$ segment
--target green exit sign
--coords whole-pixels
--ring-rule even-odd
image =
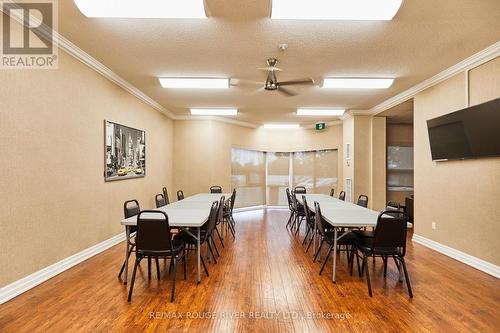
[[[315,127],[317,131],[320,131],[325,129],[326,127],[326,126],[325,122],[319,122],[315,124]]]

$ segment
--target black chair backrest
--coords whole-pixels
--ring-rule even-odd
[[[302,195],[303,204],[304,208],[305,215],[306,217],[306,222],[310,223],[313,222],[314,224],[314,219],[313,221],[310,210],[307,204],[307,201],[305,195]]]
[[[148,210],[140,212],[137,218],[137,227],[138,227],[136,239],[136,247],[138,252],[142,251],[149,252],[157,252],[172,251],[172,236],[168,221],[168,217],[163,211],[155,211]]]
[[[219,203],[219,207],[217,215],[217,222],[222,222],[224,214],[224,210],[225,198],[223,195],[220,199]]]
[[[292,210],[297,211],[298,211],[298,203],[295,193],[295,191],[292,191],[290,195],[290,198],[292,206]]]
[[[387,206],[388,209],[392,209],[391,208],[396,210],[400,210],[401,209],[401,205],[398,203],[393,201],[389,201],[386,206]]]
[[[320,204],[316,201],[314,202],[315,212],[315,219],[316,227],[322,237],[326,236],[325,227],[323,220],[321,212]]]
[[[133,200],[129,200],[124,203],[124,217],[127,218],[137,215],[140,213],[140,206],[138,201],[134,199]],[[132,203],[133,203],[133,205],[129,205]]]
[[[365,195],[361,195],[358,197],[357,204],[359,206],[361,206],[367,208],[368,204],[368,197]]]
[[[339,199],[345,201],[345,191],[341,191],[339,194],[338,200]]]
[[[289,208],[291,211],[293,207],[292,206],[291,196],[290,189],[288,188],[286,188],[286,192]]]
[[[306,194],[307,192],[305,187],[303,186],[296,186],[294,190],[295,194]]]
[[[232,214],[234,207],[236,195],[236,189],[233,189],[233,190],[230,200],[230,211]]]
[[[376,228],[374,233],[373,248],[400,248],[401,254],[404,255],[406,250],[407,219],[407,215],[402,211],[388,210],[381,212],[378,218]]]
[[[159,194],[155,195],[155,200],[156,208],[158,208],[162,207],[166,205],[166,202],[164,197],[163,194]]]
[[[178,190],[177,193],[177,197],[178,201],[182,200],[184,199],[184,195],[182,190]]]
[[[162,190],[165,201],[165,202],[167,205],[170,204],[169,198],[168,191],[166,187],[163,187],[163,190]]]
[[[211,186],[210,189],[210,193],[222,193],[222,187],[220,186]]]
[[[216,225],[218,219],[219,209],[219,202],[215,200],[212,204],[207,222],[206,227],[207,232],[205,233],[205,237],[202,241],[206,240],[212,233]]]
[[[333,197],[335,192],[335,190],[333,187],[330,192],[330,196]]]

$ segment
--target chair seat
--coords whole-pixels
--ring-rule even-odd
[[[400,248],[394,247],[387,247],[373,248],[373,238],[366,237],[364,238],[357,238],[356,241],[356,246],[361,252],[373,254],[378,255],[399,255],[401,251],[400,252]]]
[[[353,232],[350,232],[348,233],[337,241],[337,244],[342,245],[344,245],[349,244],[347,245],[353,244],[355,243],[356,237],[351,233]],[[327,243],[328,242],[333,244],[334,238],[334,231],[328,230],[326,232]],[[341,234],[342,233],[337,233],[337,236],[340,236]]]
[[[357,237],[366,238],[373,238],[374,236],[374,231],[360,230],[352,230],[353,234]]]
[[[184,245],[184,241],[179,239],[174,238],[172,241],[172,250],[157,251],[141,250],[137,250],[137,254],[143,256],[174,256],[178,254],[183,251]]]
[[[196,238],[185,230],[183,230],[174,236],[174,240],[179,240],[189,244],[197,244],[197,242]],[[207,231],[206,229],[200,229],[200,235],[201,239],[204,239],[206,235]]]

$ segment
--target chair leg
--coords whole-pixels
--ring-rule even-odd
[[[211,254],[215,264],[217,264],[217,261],[211,246],[210,247],[210,243],[211,242],[207,241],[207,245],[209,250]]]
[[[151,257],[148,257],[148,280],[152,279],[151,278]]]
[[[408,290],[408,291],[410,298],[413,298],[413,294],[410,282],[409,277],[406,266],[404,258],[400,258],[402,265],[404,273],[407,286]]]
[[[174,302],[175,294],[176,275],[177,271],[178,261],[178,257],[175,257],[173,273],[173,281],[171,293],[171,300],[172,304]]]
[[[205,262],[203,258],[203,255],[200,254],[200,259],[203,266],[205,272],[208,278],[209,275]]]
[[[125,260],[122,265],[119,273],[118,276],[120,278],[125,268]],[[130,248],[128,253],[127,256],[129,258],[132,252],[134,247],[136,246],[134,245],[133,244]]]
[[[300,217],[299,220],[297,228],[295,232],[295,236],[296,235],[299,233],[301,224],[302,224],[302,222],[304,219],[304,217]]]
[[[291,223],[293,216],[294,215],[292,211],[291,210],[290,215],[287,222],[286,227],[287,229]]]
[[[314,257],[313,262],[315,262],[321,250],[324,240],[321,240],[320,244],[316,253]]]
[[[217,257],[220,257],[220,254],[214,240],[213,236],[210,236],[213,246],[217,254]]]
[[[311,235],[310,239],[308,243],[308,245],[306,249],[306,252],[304,253],[307,253],[313,241],[315,236],[313,231],[311,234]]]
[[[393,256],[393,259],[397,267],[399,275],[399,282],[403,282],[401,276],[401,268],[398,262],[397,257]]]
[[[158,257],[155,257],[156,266],[157,274],[157,279],[160,280],[160,273],[159,262]]]
[[[387,275],[387,263],[388,259],[385,255],[383,258],[382,256],[384,267],[384,277],[388,276]]]
[[[234,240],[235,238],[235,231],[234,226],[230,223],[228,223],[228,226],[231,233],[233,237]]]
[[[328,252],[324,260],[323,264],[319,273],[319,275],[321,275],[324,268],[333,249],[333,245],[331,245],[328,250]]]
[[[311,231],[311,228],[308,226],[307,225],[306,234],[302,243],[302,245],[306,245],[305,244],[309,235]]]
[[[128,302],[131,302],[131,299],[134,285],[135,281],[137,268],[140,262],[140,259],[138,258],[136,258],[134,266],[134,268],[131,281],[128,297]]]
[[[363,263],[366,268],[366,276],[368,288],[368,292],[370,297],[372,297],[372,291],[370,278],[368,264],[367,256],[365,255],[363,255]]]
[[[218,228],[215,228],[217,234],[220,242],[222,246],[223,249],[225,247],[223,241],[223,240],[219,231]]]
[[[173,265],[173,259],[174,258],[170,257],[170,261],[168,274],[170,277],[172,269]]]
[[[354,260],[354,259],[356,247],[353,245],[351,248],[351,254],[350,271],[350,276],[354,275],[353,274]],[[359,269],[359,260],[357,260],[358,264],[358,271]]]
[[[182,258],[183,264],[184,280],[188,279],[187,278],[187,273],[186,258],[186,254],[184,250],[183,249]]]

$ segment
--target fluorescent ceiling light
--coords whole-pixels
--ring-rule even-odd
[[[323,84],[322,88],[347,89],[384,89],[388,88],[393,84],[394,80],[393,78],[325,78]]]
[[[160,83],[163,88],[182,89],[229,89],[229,78],[185,78],[159,78]]]
[[[341,116],[345,113],[345,109],[332,109],[312,108],[298,108],[297,111],[297,115],[302,116]]]
[[[266,129],[296,129],[300,128],[300,125],[298,124],[264,124],[263,128],[264,127]]]
[[[76,5],[83,14],[88,17],[125,18],[207,18],[203,0],[74,0]]]
[[[326,20],[392,20],[401,6],[402,0],[272,0],[272,19],[293,19]]]
[[[237,109],[235,108],[191,108],[190,110],[192,115],[216,116],[232,116],[237,115]]]

